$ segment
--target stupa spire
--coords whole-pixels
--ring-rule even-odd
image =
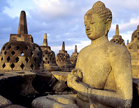
[[[43,42],[43,46],[48,46],[47,38],[47,34],[45,32]]]
[[[28,34],[27,26],[26,15],[25,11],[21,11],[20,17],[18,30],[18,34]]]
[[[65,51],[65,42],[63,41],[62,47],[62,51]]]
[[[116,28],[115,35],[119,35],[119,27],[117,23]]]
[[[75,45],[75,53],[77,53],[77,45]]]

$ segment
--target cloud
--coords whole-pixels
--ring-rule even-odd
[[[57,52],[61,49],[61,45],[63,41],[65,41],[66,47],[69,53],[72,53],[74,50],[74,45],[77,44],[79,50],[86,46],[88,42],[90,42],[85,33],[84,20],[84,15],[92,6],[97,0],[88,0],[86,1],[82,0],[78,1],[72,0],[26,0],[14,0],[8,1],[8,2],[4,0],[5,2],[0,9],[2,9],[2,11],[0,11],[0,19],[1,23],[0,28],[1,37],[6,41],[9,41],[10,34],[13,33],[17,33],[18,28],[18,24],[20,13],[21,10],[25,10],[27,14],[27,17],[28,31],[33,37],[34,38],[34,42],[40,45],[42,45],[44,33],[48,33],[48,45],[52,47],[52,51],[53,50]],[[124,39],[131,38],[131,36],[130,36],[137,26],[139,21],[139,11],[138,4],[139,4],[137,0],[133,0],[132,2],[129,0],[123,1],[119,0],[113,1],[106,0],[102,0],[108,8],[112,11],[113,15],[112,27],[111,28],[109,34],[109,38],[110,40],[115,33],[116,24],[119,24],[120,31],[120,35],[122,35]],[[2,3],[0,0],[0,4]]]
[[[122,22],[118,24],[119,26],[120,31],[127,31],[135,29],[139,23],[139,16],[136,18],[131,18],[129,22],[123,23],[125,22]],[[116,26],[115,25],[117,24],[112,24],[111,30],[115,30]]]
[[[4,12],[2,11],[5,10],[6,7],[10,7],[10,6],[7,1],[8,0],[2,0],[4,1],[1,0],[0,3],[0,12]]]

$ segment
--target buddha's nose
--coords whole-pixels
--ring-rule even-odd
[[[90,29],[89,25],[86,25],[86,29],[89,30]]]

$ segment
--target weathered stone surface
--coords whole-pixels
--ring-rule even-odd
[[[27,108],[20,105],[12,104],[13,105],[9,105],[3,108]]]
[[[6,71],[21,70],[38,70],[40,69],[42,54],[42,52],[40,48],[37,44],[26,42],[16,41],[12,41],[7,43],[2,47],[1,53],[0,70]]]
[[[62,94],[64,91],[64,94],[72,93],[72,90],[71,92],[69,88],[67,91],[67,85],[65,81],[59,81],[50,73],[45,70],[42,72],[39,71],[37,72],[24,71],[8,72],[0,73],[0,94],[5,95],[3,96],[9,99],[13,102],[17,104],[28,106],[29,106],[32,100],[36,97],[41,96],[45,93],[45,94],[49,94],[53,93],[58,94]],[[65,91],[66,88],[66,93]]]
[[[0,95],[0,108],[7,106],[11,104],[12,104],[11,101]]]
[[[36,76],[36,74],[31,72],[23,71],[20,71],[16,72],[6,72],[3,74],[4,75],[0,77],[0,84],[1,82],[3,83],[0,87],[0,92],[1,94],[9,96],[14,94],[20,96],[25,96],[33,94],[38,93],[34,88],[32,85],[32,82]]]
[[[105,4],[100,1],[97,1],[90,10],[86,13],[84,18],[85,26],[86,33],[89,39],[91,39],[91,45],[88,46],[82,49],[79,54],[77,60],[76,67],[69,75],[68,73],[67,81],[68,87],[69,87],[77,91],[77,94],[71,95],[58,95],[41,97],[36,99],[32,102],[32,106],[36,108],[47,106],[47,108],[54,108],[71,107],[70,105],[74,105],[72,107],[75,108],[79,107],[80,108],[108,108],[113,107],[130,108],[132,103],[132,79],[131,62],[130,55],[128,51],[125,47],[108,41],[107,36],[108,32],[110,28],[112,19],[112,15],[111,11],[107,8],[106,9]]]
[[[69,73],[70,72],[65,72],[57,71],[53,71],[51,72],[52,74],[57,80],[66,82],[67,81],[67,77]]]

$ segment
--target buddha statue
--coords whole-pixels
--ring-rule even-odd
[[[111,40],[109,41],[111,42],[115,42],[113,43],[119,44],[125,46],[125,44],[124,40],[123,40],[121,35],[119,35],[119,27],[120,26],[116,25],[116,29],[115,34]]]
[[[97,1],[89,11],[85,14],[84,19],[86,33],[87,37],[91,40],[91,44],[84,48],[79,52],[75,69],[72,70],[70,74],[68,74],[67,81],[68,87],[69,87],[77,91],[77,94],[65,95],[52,95],[36,98],[32,103],[32,107],[35,108],[90,108],[130,108],[132,103],[132,74],[131,76],[132,71],[131,70],[130,55],[127,49],[123,46],[108,41],[107,35],[110,28],[112,19],[112,15],[111,11],[107,8],[106,9],[105,4],[100,1]]]

